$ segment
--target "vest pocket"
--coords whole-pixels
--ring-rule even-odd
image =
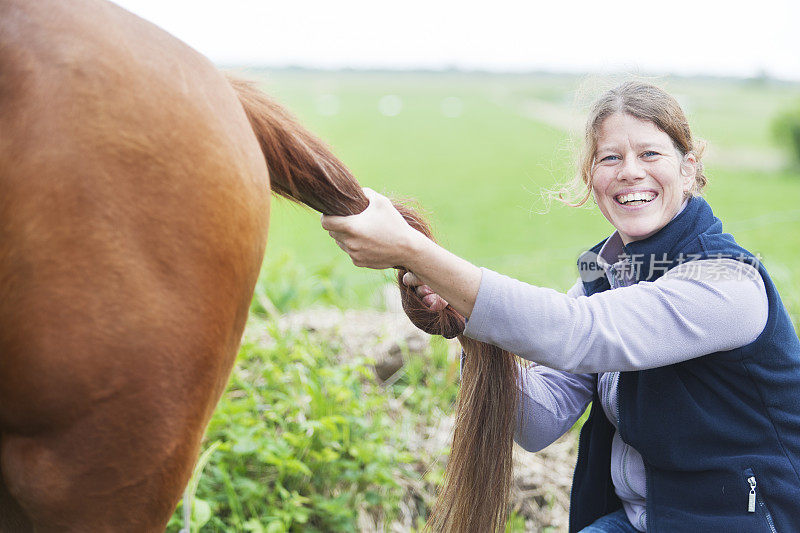
[[[759,482],[752,468],[748,468],[744,470],[744,477],[747,483],[749,490],[746,505],[747,514],[755,513],[761,516],[770,533],[778,533],[764,498],[763,493],[759,486]]]

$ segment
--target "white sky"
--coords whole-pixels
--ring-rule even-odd
[[[169,31],[220,64],[277,66],[294,65],[330,68],[350,67],[421,68],[457,67],[496,70],[547,70],[573,72],[633,72],[751,76],[763,71],[774,77],[800,81],[800,3],[796,0],[763,0],[738,3],[729,1],[679,0],[656,2],[645,0],[566,0],[530,1],[491,0],[480,2],[445,0],[409,0],[388,2],[383,0],[275,0],[121,0],[117,3]]]

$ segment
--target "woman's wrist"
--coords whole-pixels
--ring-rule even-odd
[[[404,260],[400,263],[405,269],[416,273],[424,273],[426,266],[429,266],[436,261],[437,251],[440,247],[433,241],[420,232],[412,228],[404,247],[403,254]]]
[[[408,247],[405,255],[406,261],[401,264],[432,290],[451,305],[455,309],[464,316],[470,316],[480,284],[482,273],[478,267],[448,251],[420,233],[418,237],[414,237],[408,241]]]

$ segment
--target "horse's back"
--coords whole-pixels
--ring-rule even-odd
[[[161,527],[191,466],[205,424],[223,388],[239,342],[264,249],[268,212],[268,184],[263,158],[242,109],[228,83],[207,60],[161,30],[112,5],[96,1],[68,2],[0,1],[0,293],[0,429],[3,433],[0,465],[9,490],[43,528],[106,528],[111,523],[137,530]],[[129,508],[123,511],[103,503],[123,495]]]

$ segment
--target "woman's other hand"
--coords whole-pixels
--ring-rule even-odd
[[[424,236],[409,225],[386,197],[368,188],[362,188],[369,201],[369,205],[362,213],[350,216],[336,216],[322,215],[321,220],[322,226],[336,242],[338,246],[348,254],[356,266],[377,269],[382,269],[397,266],[405,266],[407,260],[412,251],[415,240]]]
[[[409,287],[414,288],[417,294],[422,300],[425,305],[432,311],[436,312],[441,311],[448,306],[448,302],[434,292],[429,286],[424,284],[418,277],[411,272],[406,272],[402,279],[403,284]]]

